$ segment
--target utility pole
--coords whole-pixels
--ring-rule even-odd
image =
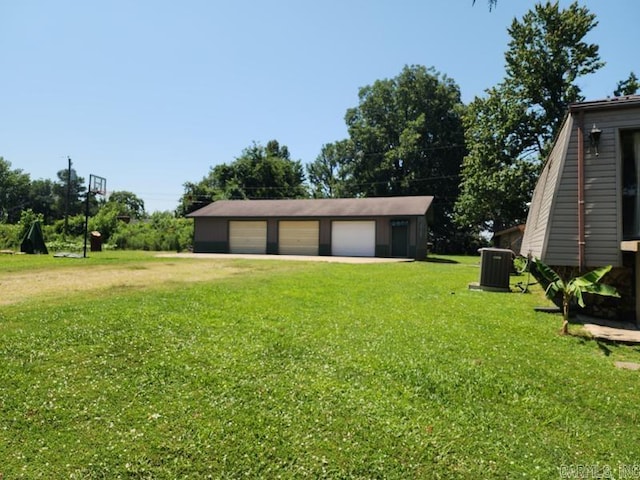
[[[68,158],[67,182],[67,191],[65,205],[64,231],[64,235],[65,239],[68,234],[68,215],[70,199],[71,191],[71,174],[72,162],[69,156]]]

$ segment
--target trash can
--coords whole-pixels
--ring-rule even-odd
[[[102,250],[102,240],[100,232],[96,231],[92,231],[90,235],[90,251],[94,252],[98,252]]]

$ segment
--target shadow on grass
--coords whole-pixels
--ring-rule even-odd
[[[612,350],[607,346],[610,345],[615,345],[615,342],[612,342],[600,340],[595,340],[598,347],[603,353],[606,357],[610,356],[612,352]]]
[[[455,260],[446,258],[442,258],[430,256],[427,256],[425,260],[426,262],[437,263],[454,264],[458,264],[459,262]]]
[[[579,330],[570,331],[565,336],[577,339],[582,345],[589,343],[594,342],[606,358],[612,355],[613,351],[611,347],[615,348],[626,343],[614,340],[596,337],[583,328],[577,329]],[[571,325],[581,325],[578,323],[571,322]]]

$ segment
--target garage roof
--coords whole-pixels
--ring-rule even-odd
[[[338,217],[406,216],[425,215],[430,207],[433,200],[433,196],[403,196],[401,197],[345,198],[339,199],[293,199],[271,200],[221,200],[212,203],[186,216],[190,217]]]

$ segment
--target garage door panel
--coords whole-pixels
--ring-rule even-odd
[[[337,256],[375,256],[375,221],[357,221],[332,221],[332,246],[332,255]]]
[[[267,234],[267,221],[229,221],[229,237],[230,253],[266,254]]]
[[[318,255],[319,251],[319,221],[279,221],[279,253],[287,255]]]

